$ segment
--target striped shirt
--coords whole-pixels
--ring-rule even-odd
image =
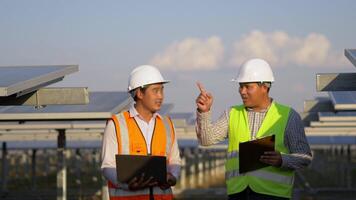
[[[304,126],[302,121],[298,113],[293,109],[291,109],[288,120],[285,132],[284,139],[284,143],[288,149],[290,153],[288,154],[282,154],[282,168],[291,169],[299,169],[305,167],[311,163],[312,157],[311,151],[305,135]],[[229,115],[231,108],[230,108],[221,115],[216,122],[211,122],[211,111],[203,113],[197,112],[197,118],[196,131],[199,142],[202,146],[215,144],[228,138],[229,124]],[[251,138],[255,139],[258,131],[266,115],[268,108],[267,109],[259,112],[257,112],[247,109],[248,121],[251,132]]]

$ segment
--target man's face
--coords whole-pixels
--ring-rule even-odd
[[[138,96],[142,103],[142,104],[144,107],[152,112],[156,112],[159,110],[160,110],[162,103],[163,105],[164,93],[164,89],[163,84],[160,83],[156,84],[148,85],[144,92],[140,91],[137,93],[140,93]]]
[[[267,87],[262,84],[263,85],[261,85],[257,83],[240,83],[239,92],[243,102],[246,107],[252,108],[259,107],[263,102],[264,98],[267,93]]]

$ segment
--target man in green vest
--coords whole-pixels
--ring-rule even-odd
[[[200,144],[205,146],[215,144],[226,139],[229,140],[227,161],[225,165],[226,173],[225,175],[227,187],[227,192],[229,199],[247,199],[251,200],[270,199],[291,199],[294,180],[294,171],[309,165],[312,159],[310,148],[306,138],[302,121],[298,113],[293,109],[289,107],[278,103],[269,96],[270,87],[274,81],[274,77],[270,66],[265,60],[259,59],[250,59],[241,66],[237,78],[232,81],[239,83],[239,91],[243,104],[230,107],[214,122],[211,121],[211,108],[213,101],[213,97],[211,93],[207,92],[201,84],[197,83],[200,93],[196,100],[197,110],[197,136]],[[243,173],[239,173],[239,143],[258,139],[270,135],[275,135],[275,151],[267,151],[260,157],[260,161],[269,165],[263,168]]]

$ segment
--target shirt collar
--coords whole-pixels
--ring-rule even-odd
[[[129,109],[130,117],[140,117],[138,118],[143,119],[142,117],[138,112],[134,106],[134,105],[133,103]],[[161,117],[161,115],[157,112],[156,111],[153,115],[154,120],[156,117],[162,118]]]
[[[263,113],[267,112],[272,104],[273,103],[274,103],[273,97],[272,99],[271,97],[271,102],[269,106],[267,108],[257,112],[260,112],[258,113]],[[253,111],[253,109],[251,108],[245,107],[248,112],[255,112],[257,111]]]

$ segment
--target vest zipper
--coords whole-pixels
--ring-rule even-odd
[[[140,131],[141,135],[143,138],[145,142],[145,146],[147,154],[149,155],[152,153],[148,153],[147,144],[146,140],[143,133],[142,134],[142,129],[141,131],[140,127],[137,122],[135,118],[134,119],[134,120],[136,124],[136,125]]]
[[[154,127],[151,139],[150,147],[150,151],[152,155],[152,149],[153,139],[155,134],[155,130],[157,121],[155,117],[155,120]]]

